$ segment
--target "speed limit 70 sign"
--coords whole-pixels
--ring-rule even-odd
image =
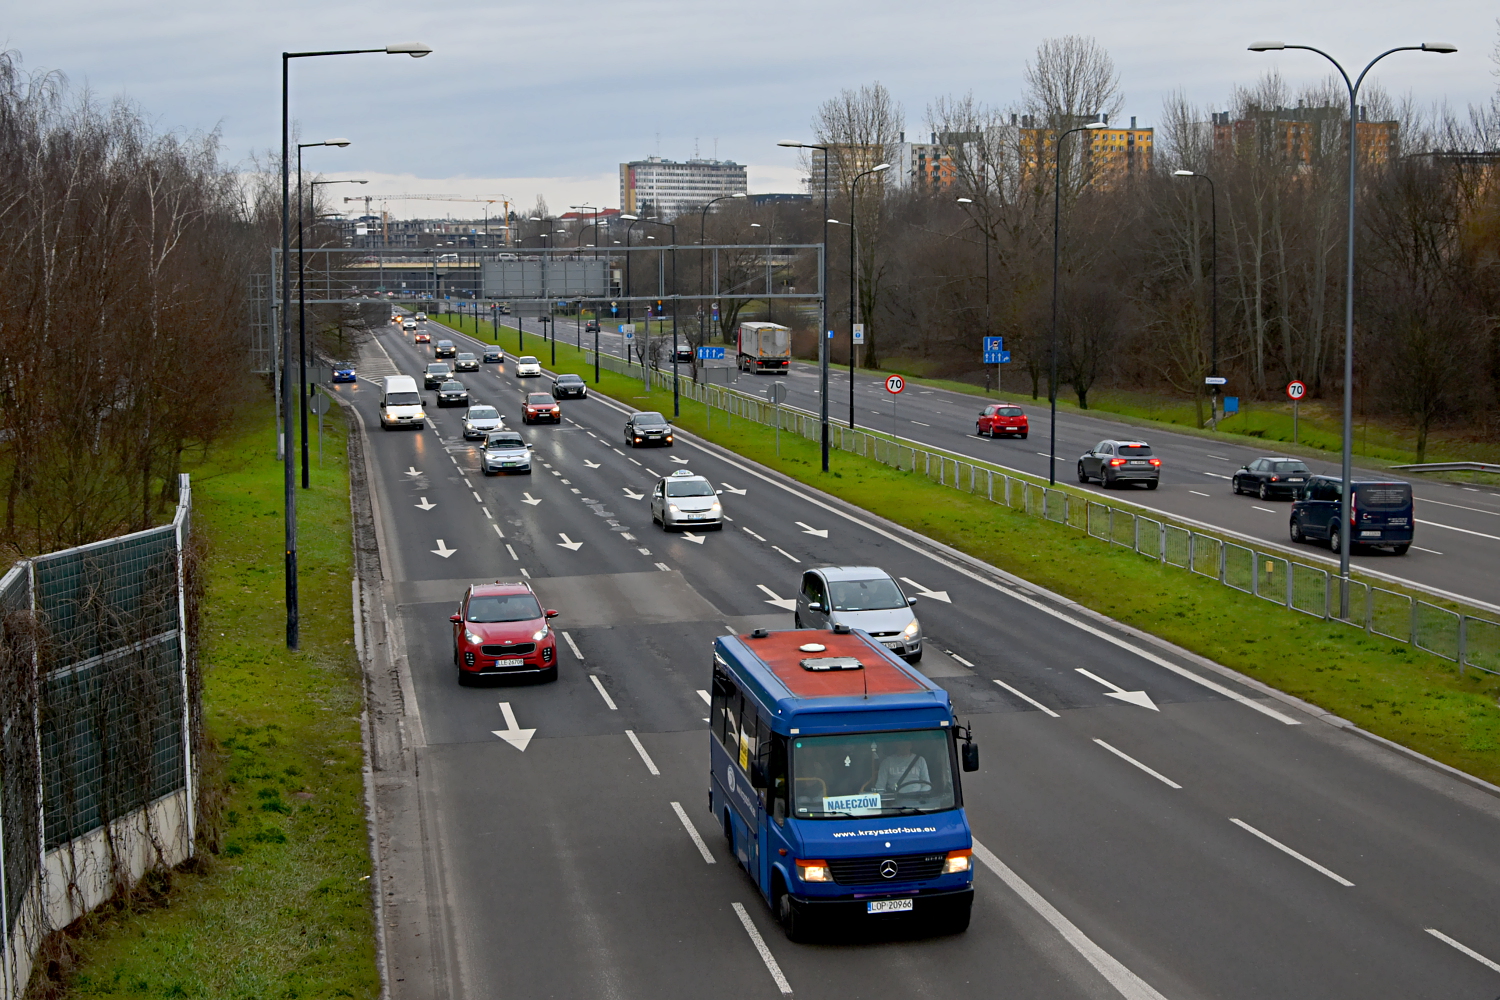
[[[1289,399],[1295,402],[1298,401],[1305,396],[1307,389],[1304,383],[1295,379],[1287,384],[1285,392]]]
[[[891,375],[885,381],[885,387],[886,391],[892,394],[898,394],[902,392],[905,386],[904,379],[898,375]]]

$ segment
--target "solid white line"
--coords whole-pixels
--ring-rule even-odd
[[[994,679],[995,683],[1033,706],[1052,718],[1061,718],[1058,714],[1046,706],[1013,687],[1000,680]]]
[[[978,841],[973,840],[973,854],[1045,920],[1127,1000],[1166,1000],[1161,994],[1090,939],[1075,925],[996,856]]]
[[[1420,497],[1414,499],[1421,503],[1429,503],[1488,514],[1494,516],[1500,516],[1500,511],[1487,510],[1480,508],[1475,508],[1470,506],[1453,504]]]
[[[1124,760],[1159,780],[1174,789],[1182,789],[1180,785],[1100,739],[1095,738],[1094,742]]]
[[[507,551],[510,555],[514,561],[518,561],[518,557],[511,545],[507,543],[505,547]]]
[[[839,508],[821,501],[777,480],[692,442],[685,442],[691,446],[808,503],[818,507],[891,541],[921,556],[955,571],[981,584],[1142,658],[1219,694],[1288,725],[1301,725],[1299,721],[1277,710],[1262,704],[1224,685],[1209,679],[1094,626],[1068,615],[1046,603],[997,582],[967,567],[936,554],[895,533],[883,529]]]
[[[1420,546],[1412,545],[1411,547],[1417,550],[1431,554],[1438,555],[1443,555],[1444,553],[1429,549]]]
[[[706,864],[713,864],[717,861],[710,852],[700,834],[690,820],[685,811],[679,802],[674,801],[669,804],[677,815]]]
[[[564,631],[561,633],[566,641],[576,659],[580,661],[584,660],[584,657],[571,636],[568,632]]]
[[[744,905],[735,901],[732,906],[741,923],[782,994],[790,995],[794,992],[762,937],[750,919]]]
[[[595,688],[611,711],[618,711],[617,707],[610,696],[602,685],[597,675],[592,674],[588,675]]]
[[[1414,519],[1417,523],[1429,526],[1442,528],[1453,531],[1488,539],[1500,541],[1500,536],[1485,533],[1421,519]]]
[[[1291,848],[1283,844],[1239,819],[1231,817],[1230,821],[1250,833],[1344,886],[1353,888],[1354,884]]]
[[[782,549],[779,546],[773,545],[771,547],[776,551],[795,563],[800,563],[801,560]]]
[[[1433,928],[1424,928],[1426,932],[1496,972],[1500,972],[1500,965],[1443,933]]]
[[[625,733],[643,761],[651,774],[659,776],[660,772],[652,759],[634,732],[627,729]]]
[[[704,700],[705,704],[711,704],[710,696],[706,690],[699,689],[695,692]]]

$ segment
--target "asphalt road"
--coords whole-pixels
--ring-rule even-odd
[[[1106,623],[1081,617],[1022,585],[960,563],[860,513],[688,439],[669,450],[631,451],[620,440],[625,411],[606,399],[566,400],[561,426],[520,426],[521,384],[506,371],[467,379],[476,400],[495,403],[536,447],[534,475],[486,479],[458,429],[462,411],[429,409],[429,430],[380,432],[372,382],[339,387],[364,417],[392,590],[411,678],[405,737],[415,749],[426,842],[392,847],[420,856],[430,911],[387,921],[396,997],[913,997],[969,995],[1050,998],[1494,997],[1500,990],[1500,926],[1492,919],[1500,881],[1500,800],[1397,756]],[[790,944],[706,812],[710,643],[717,633],[791,624],[785,605],[806,566],[830,563],[882,565],[914,592],[930,646],[921,667],[948,690],[982,747],[982,771],[965,776],[967,809],[980,855],[973,924],[965,935]],[[562,634],[560,681],[547,685],[457,687],[447,618],[467,582],[529,577]],[[729,522],[721,533],[667,535],[651,525],[645,497],[656,476],[687,467],[723,485]],[[377,335],[396,369],[416,375],[429,354],[393,329]],[[534,736],[523,751],[495,734],[507,729],[502,702]],[[1110,687],[1148,695],[1150,708],[1110,696]]]
[[[1231,474],[1251,461],[1280,452],[1161,430],[1146,431],[1108,418],[1065,411],[1058,414],[1056,479],[1119,502],[1123,501],[1285,547],[1293,546],[1289,537],[1290,501],[1233,495],[1230,485]],[[1413,479],[1419,529],[1412,549],[1400,557],[1380,548],[1355,551],[1351,561],[1360,568],[1491,605],[1500,604],[1493,568],[1500,563],[1500,489]],[[975,420],[985,398],[910,384],[897,399],[885,391],[882,377],[860,374],[855,379],[854,421],[857,426],[895,434],[950,451],[1043,477],[1049,475],[1049,416],[1046,402],[1017,401],[1028,414],[1031,431],[1028,438],[982,439],[975,434]],[[1163,463],[1161,487],[1153,493],[1135,485],[1105,490],[1099,483],[1077,484],[1077,458],[1103,439],[1148,439]],[[787,378],[787,404],[813,412],[820,410],[817,365],[796,362]],[[831,418],[847,425],[849,417],[849,370],[836,367],[830,373]],[[1325,543],[1294,546],[1305,561],[1338,565]],[[742,391],[763,394],[772,376],[741,375],[733,385]],[[619,355],[624,347],[620,333],[601,332],[601,350]],[[1338,462],[1313,459],[1307,463],[1315,472],[1339,475]],[[1356,475],[1388,480],[1392,473],[1355,468]],[[571,325],[559,324],[561,340],[573,342]],[[736,376],[732,371],[712,375],[716,383]]]

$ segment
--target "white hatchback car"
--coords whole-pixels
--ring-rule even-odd
[[[701,526],[707,529],[721,530],[723,526],[722,506],[718,498],[720,491],[714,489],[710,481],[685,469],[680,469],[659,481],[654,488],[651,497],[651,511],[653,522],[661,524],[664,530]]]
[[[542,373],[541,365],[535,356],[522,356],[517,359],[515,374],[517,378],[536,377],[541,377]]]

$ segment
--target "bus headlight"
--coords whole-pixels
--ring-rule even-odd
[[[949,851],[943,872],[946,874],[967,872],[971,870],[972,850],[967,849],[963,850]]]
[[[799,878],[807,882],[831,882],[832,878],[826,860],[808,860],[796,859],[795,864]]]

